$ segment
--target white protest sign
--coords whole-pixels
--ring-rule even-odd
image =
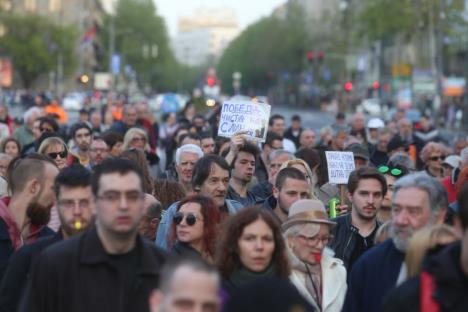
[[[268,121],[270,116],[271,106],[263,103],[243,101],[228,101],[223,103],[221,113],[218,131],[218,136],[229,137],[233,136],[236,132],[245,131],[248,136],[261,142],[265,141],[268,128]]]
[[[352,152],[342,152],[326,151],[326,158],[327,162],[328,170],[329,183],[334,184],[347,184],[350,173],[355,170],[354,157]]]

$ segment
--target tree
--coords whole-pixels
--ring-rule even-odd
[[[77,36],[76,30],[70,26],[58,26],[50,22],[44,18],[36,15],[14,15],[10,13],[2,13],[0,16],[0,23],[5,26],[6,32],[4,36],[0,38],[0,53],[11,57],[15,71],[19,74],[25,88],[30,88],[38,77],[51,71],[56,69],[57,65],[57,58],[60,52],[64,59],[64,73],[70,73],[76,63],[74,51],[74,46]]]

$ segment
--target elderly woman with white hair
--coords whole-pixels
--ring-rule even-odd
[[[143,129],[134,127],[135,128],[131,128],[125,133],[123,145],[123,150],[129,150],[133,148],[142,150],[145,154],[150,170],[150,173],[153,178],[157,178],[160,174],[159,161],[159,157],[156,153],[152,152],[149,143],[148,136],[147,132]]]
[[[324,311],[328,312],[341,311],[344,301],[347,288],[346,279],[346,270],[341,260],[333,257],[333,251],[326,247],[331,238],[330,230],[336,223],[329,220],[324,206],[321,201],[308,199],[295,202],[290,208],[288,219],[282,226],[292,271],[290,279],[299,291],[314,307],[316,311]]]

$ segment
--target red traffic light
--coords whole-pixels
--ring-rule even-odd
[[[380,83],[379,81],[375,81],[372,83],[372,87],[375,91],[376,90],[380,89]]]
[[[310,61],[312,61],[314,59],[315,55],[313,51],[308,51],[306,57],[307,55],[307,59]]]
[[[216,78],[212,77],[208,77],[207,80],[207,85],[211,87],[215,86],[216,84]]]
[[[324,51],[319,51],[317,55],[317,56],[319,59],[323,59],[325,55]]]
[[[347,81],[344,85],[344,90],[347,92],[351,92],[353,88],[353,83],[348,81],[348,83]]]

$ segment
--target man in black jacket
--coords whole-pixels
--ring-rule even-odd
[[[366,251],[374,245],[374,238],[380,224],[378,222],[376,218],[384,197],[387,191],[387,186],[385,178],[377,169],[369,167],[363,167],[352,172],[349,177],[348,184],[348,197],[352,205],[352,209],[351,213],[339,217],[334,220],[338,224],[333,228],[332,232],[335,237],[331,245],[336,257],[342,259],[347,270],[349,273],[354,262]]]
[[[93,203],[96,214],[96,227],[82,234],[51,246],[37,258],[25,296],[21,311],[149,311],[148,300],[150,292],[158,286],[160,270],[166,258],[164,253],[142,238],[138,233],[138,224],[144,212],[144,197],[141,171],[128,159],[108,159],[96,167],[92,180]]]

